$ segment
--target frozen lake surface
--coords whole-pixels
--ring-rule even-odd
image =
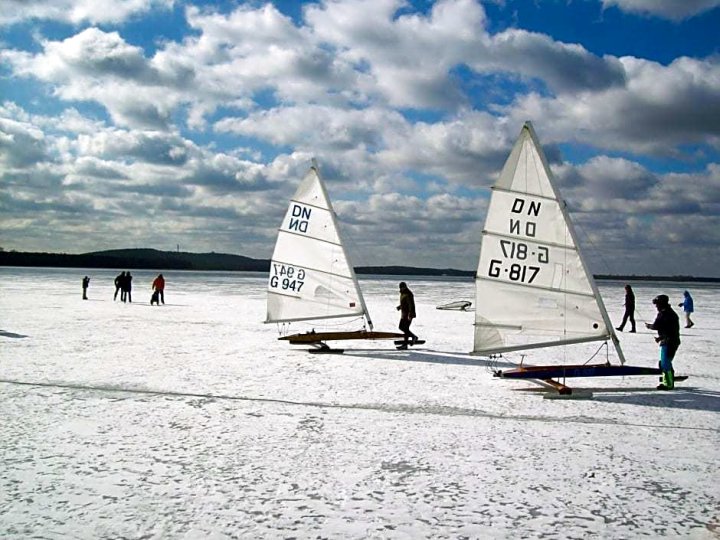
[[[699,284],[633,283],[637,299],[638,334],[619,334],[629,364],[655,366],[658,349],[643,322],[655,319],[651,298],[665,292],[676,306],[687,287],[696,301],[695,328],[683,331],[675,372],[691,376],[673,392],[656,392],[654,376],[572,380],[574,388],[591,389],[595,397],[585,400],[543,399],[544,390],[534,383],[494,379],[491,370],[521,361],[520,353],[497,361],[471,355],[474,314],[434,309],[450,300],[474,300],[473,281],[407,277],[419,308],[413,330],[428,341],[424,347],[398,352],[390,342],[346,343],[344,355],[312,355],[277,339],[278,327],[264,324],[266,276],[258,274],[166,272],[166,306],[149,306],[150,285],[157,271],[134,271],[133,304],[113,300],[115,270],[0,268],[0,378],[1,404],[0,538],[47,538],[559,538],[720,538],[720,288]],[[396,331],[397,278],[360,278],[377,330]],[[524,361],[583,363],[599,348],[597,344],[578,349],[536,350]],[[613,321],[620,323],[624,298],[623,283],[600,282],[600,289]],[[81,278],[91,276],[88,301],[81,300]],[[312,326],[299,324],[292,329],[305,332]],[[357,329],[347,322],[336,328]]]

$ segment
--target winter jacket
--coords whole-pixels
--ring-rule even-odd
[[[688,292],[684,292],[684,299],[682,303],[680,305],[683,307],[683,311],[687,313],[693,313],[694,309],[693,299],[692,298]]]
[[[412,292],[407,288],[401,290],[400,295],[400,301],[401,319],[407,319],[411,320],[416,317],[414,300],[414,296]]]
[[[658,340],[659,343],[677,347],[680,343],[680,328],[678,316],[670,306],[658,312],[656,319],[650,327],[658,332],[659,339]]]

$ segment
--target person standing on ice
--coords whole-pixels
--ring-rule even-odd
[[[659,333],[655,340],[660,346],[660,368],[662,372],[662,380],[661,384],[657,386],[657,390],[672,390],[674,387],[674,371],[672,363],[676,352],[680,344],[680,333],[679,320],[678,316],[670,306],[668,296],[663,294],[657,296],[652,300],[658,312],[657,317],[653,323],[646,323],[647,328],[656,330]]]
[[[691,320],[690,316],[694,311],[694,305],[693,300],[689,292],[686,289],[683,294],[685,299],[678,305],[683,308],[684,314],[685,314],[686,324],[685,328],[691,328],[695,323]]]
[[[113,300],[115,301],[117,298],[118,292],[122,291],[123,284],[125,277],[125,273],[124,271],[119,274],[119,275],[115,277],[114,281],[115,289],[114,296]],[[123,295],[121,295],[121,300],[123,299]]]
[[[624,327],[628,320],[631,322],[631,333],[636,333],[636,324],[634,316],[635,306],[635,298],[634,293],[630,285],[626,283],[625,288],[625,310],[622,322],[616,329],[623,332]]]
[[[127,271],[123,280],[121,284],[121,300],[124,302],[132,302],[131,298],[132,284],[132,279],[131,272]]]
[[[401,350],[407,349],[409,340],[412,339],[411,345],[417,343],[418,337],[410,331],[410,326],[413,320],[416,316],[414,299],[414,295],[404,282],[399,282],[400,296],[400,305],[397,306],[397,310],[401,311],[401,317],[399,325],[399,329],[404,333],[404,342],[396,348]]]
[[[165,281],[163,275],[159,274],[155,279],[152,284],[152,288],[154,291],[153,297],[158,305],[161,301],[163,305],[165,304],[164,299],[164,293]],[[152,299],[151,302],[152,305]]]
[[[87,301],[87,290],[89,286],[90,279],[88,276],[84,276],[83,281],[82,279],[83,299]]]

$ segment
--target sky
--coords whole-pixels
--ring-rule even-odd
[[[490,190],[525,120],[532,121],[571,214],[591,272],[601,274],[720,276],[720,0],[446,0],[442,1],[356,0],[262,2],[151,0],[0,0],[0,247],[6,250],[76,253],[137,247],[198,252],[222,252],[269,259],[290,197],[315,157],[319,163],[353,264],[475,269]]]

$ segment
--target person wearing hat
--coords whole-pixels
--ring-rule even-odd
[[[684,314],[685,314],[686,324],[685,328],[690,328],[695,325],[691,319],[691,315],[694,310],[694,305],[693,300],[689,292],[686,289],[683,294],[684,298],[682,302],[678,305],[683,308]]]
[[[661,384],[657,386],[657,390],[672,390],[674,387],[674,372],[672,362],[676,352],[680,344],[680,329],[678,316],[670,306],[668,296],[663,294],[657,296],[652,300],[658,312],[657,317],[653,323],[646,323],[647,328],[656,330],[659,333],[655,340],[660,346],[660,368],[662,372],[662,380]]]
[[[418,337],[410,331],[410,327],[412,320],[416,317],[414,300],[414,296],[405,282],[399,282],[400,296],[400,305],[397,306],[397,310],[401,311],[401,319],[399,325],[399,329],[404,333],[404,342],[396,348],[400,349],[407,349],[409,340],[412,339],[412,344],[416,344]]]

